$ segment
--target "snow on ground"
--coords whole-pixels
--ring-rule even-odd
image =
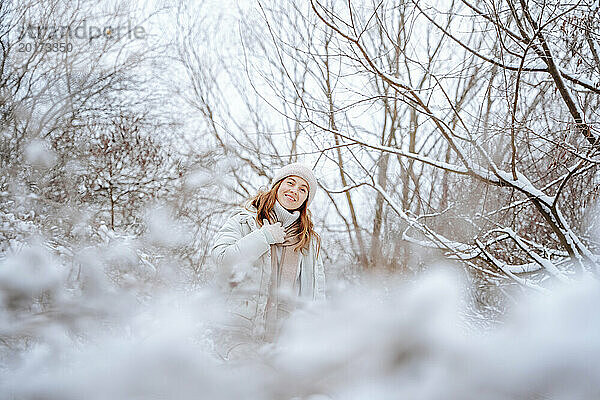
[[[0,266],[0,338],[0,398],[5,399],[293,399],[600,399],[600,313],[595,309],[600,302],[600,285],[594,280],[553,289],[550,295],[535,294],[518,299],[519,304],[498,328],[482,331],[464,324],[464,285],[457,276],[440,266],[416,282],[372,281],[351,285],[331,295],[327,303],[311,305],[295,313],[285,326],[278,344],[257,346],[253,355],[226,360],[218,356],[218,343],[229,322],[222,295],[214,288],[155,289],[151,296],[140,299],[131,283],[116,285],[99,272],[103,258],[96,252],[92,261],[84,263],[76,281],[66,267],[40,246],[32,246],[4,260]]]

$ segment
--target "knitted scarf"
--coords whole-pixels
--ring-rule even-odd
[[[294,308],[294,297],[299,294],[298,270],[300,253],[294,250],[294,246],[300,242],[300,213],[296,211],[291,213],[276,201],[275,206],[269,215],[273,220],[281,222],[285,232],[284,243],[271,245],[271,277],[265,315],[267,339],[272,340],[277,336],[279,322],[289,314]]]

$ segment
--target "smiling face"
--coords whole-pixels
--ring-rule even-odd
[[[276,198],[283,207],[290,211],[300,208],[307,198],[309,193],[309,187],[307,182],[303,179],[297,176],[288,176],[282,180],[276,194]]]

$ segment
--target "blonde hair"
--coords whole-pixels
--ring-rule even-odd
[[[256,219],[258,225],[262,227],[262,223],[263,219],[267,219],[271,223],[275,222],[270,215],[275,205],[277,192],[284,179],[276,182],[270,190],[266,191],[260,190],[255,196],[250,199],[246,208],[248,209],[248,205],[253,207],[257,210]],[[300,212],[300,226],[299,231],[300,241],[294,248],[295,251],[304,250],[308,248],[311,240],[314,236],[317,247],[317,257],[320,250],[320,236],[314,230],[314,226],[311,219],[311,214],[307,207],[307,201],[305,200],[301,207],[297,210]]]

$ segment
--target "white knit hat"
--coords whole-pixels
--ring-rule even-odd
[[[300,163],[293,163],[286,165],[276,171],[271,182],[271,188],[279,181],[289,176],[298,176],[302,178],[307,182],[309,187],[309,191],[307,201],[307,207],[309,206],[316,193],[318,185],[317,186],[317,181],[311,169],[308,167]]]

